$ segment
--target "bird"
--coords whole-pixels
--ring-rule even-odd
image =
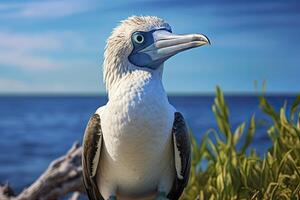
[[[106,43],[103,62],[103,78],[108,97],[107,103],[103,106],[99,107],[91,117],[86,127],[83,139],[82,168],[83,174],[83,181],[89,200],[144,200],[148,199],[163,200],[178,200],[188,183],[191,164],[191,141],[187,124],[182,114],[170,104],[162,82],[162,78],[165,61],[174,55],[185,50],[205,45],[210,43],[208,37],[203,34],[195,34],[177,35],[172,33],[171,26],[164,20],[155,16],[131,16],[124,20],[113,30]]]

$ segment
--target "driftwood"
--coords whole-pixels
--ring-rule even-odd
[[[63,156],[55,160],[50,164],[48,168],[32,185],[25,189],[19,194],[15,195],[12,189],[8,185],[0,186],[0,199],[3,200],[56,200],[61,198],[68,194],[73,193],[70,198],[70,200],[78,200],[81,192],[85,191],[82,184],[82,178],[81,155],[82,149],[78,143],[75,143],[69,151]]]

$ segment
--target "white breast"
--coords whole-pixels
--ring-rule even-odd
[[[137,82],[132,81],[132,75],[129,82],[124,81],[122,87],[118,88],[110,99],[107,105],[101,111],[101,122],[104,138],[105,148],[101,157],[100,166],[101,172],[99,176],[99,181],[104,185],[114,183],[120,193],[136,195],[154,191],[158,185],[162,175],[168,171],[169,175],[173,177],[173,155],[171,131],[174,118],[174,109],[169,103],[167,97],[160,81],[147,74],[138,74],[134,78]],[[104,193],[106,190],[102,188]]]

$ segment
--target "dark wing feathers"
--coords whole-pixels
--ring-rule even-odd
[[[82,158],[83,178],[83,182],[87,193],[90,200],[103,200],[103,198],[99,192],[96,180],[96,170],[98,166],[99,162],[102,142],[102,134],[100,117],[98,114],[94,114],[90,119],[86,128],[83,141],[83,153]]]
[[[176,164],[175,164],[176,172],[180,175],[175,177],[172,188],[167,197],[171,200],[178,200],[181,195],[188,182],[189,178],[189,174],[191,165],[191,147],[189,135],[187,127],[183,117],[180,112],[176,112],[175,115],[172,131],[173,138],[174,142],[174,157],[175,157],[174,161],[180,163],[180,167],[176,168]],[[180,153],[176,157],[176,151]]]

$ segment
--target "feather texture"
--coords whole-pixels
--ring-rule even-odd
[[[173,185],[171,190],[169,194],[168,193],[168,198],[172,200],[178,200],[181,195],[188,182],[189,178],[189,174],[191,165],[191,148],[189,135],[187,127],[184,119],[180,112],[176,112],[174,121],[172,131],[174,146],[175,166],[177,174],[177,176],[175,177]]]
[[[83,145],[82,168],[83,166],[83,181],[85,188],[90,200],[99,200],[103,199],[98,189],[98,187],[96,177],[96,173],[98,169],[98,165],[100,156],[102,140],[102,133],[101,126],[100,117],[98,114],[94,114],[90,119],[86,128],[84,136]]]

